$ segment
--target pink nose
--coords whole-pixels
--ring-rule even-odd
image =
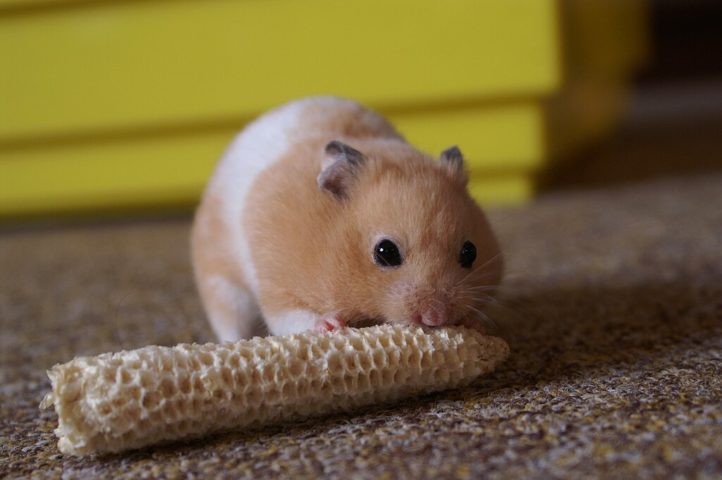
[[[446,313],[443,309],[436,309],[432,308],[427,310],[421,314],[421,323],[428,326],[439,326],[447,322]]]

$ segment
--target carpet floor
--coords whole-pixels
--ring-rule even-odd
[[[676,477],[718,478],[722,477],[722,174],[547,195],[527,206],[489,212],[506,250],[508,274],[496,320],[513,353],[497,372],[465,389],[417,398],[400,404],[372,407],[361,412],[99,458],[69,458],[58,453],[54,434],[56,414],[37,409],[49,386],[44,369],[75,356],[159,344],[212,340],[192,282],[188,253],[189,222],[185,219],[6,232],[0,235],[0,477],[133,478],[229,477],[460,478],[496,477],[519,478],[627,478]]]

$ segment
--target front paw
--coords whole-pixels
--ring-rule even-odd
[[[314,331],[325,332],[332,332],[340,330],[347,326],[346,322],[336,313],[330,313],[322,316],[318,319],[314,327]]]

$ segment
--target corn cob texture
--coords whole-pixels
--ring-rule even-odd
[[[503,340],[460,327],[425,330],[417,327],[382,325],[360,329],[351,328],[329,334],[310,332],[295,335],[260,338],[225,344],[183,344],[173,347],[150,346],[130,351],[78,358],[51,368],[48,373],[53,388],[40,405],[44,408],[54,406],[59,418],[57,433],[60,452],[77,455],[117,452],[175,440],[195,438],[214,432],[234,430],[348,410],[358,407],[461,386],[490,371],[507,357],[509,349]]]

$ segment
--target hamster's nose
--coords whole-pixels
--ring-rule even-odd
[[[439,326],[445,324],[447,320],[447,316],[445,310],[440,308],[432,308],[425,311],[421,314],[421,323],[428,326]]]

